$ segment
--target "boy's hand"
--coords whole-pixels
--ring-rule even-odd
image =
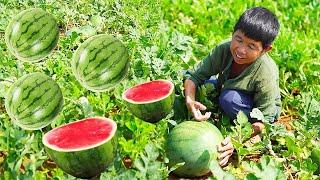
[[[206,106],[205,106],[199,102],[192,100],[187,98],[186,100],[186,104],[188,109],[192,114],[194,118],[198,121],[203,121],[209,119],[211,115],[211,112],[207,112],[203,115],[200,110],[206,110]]]
[[[250,139],[245,142],[244,141],[244,146],[248,148],[249,147],[251,147],[255,144],[259,142],[261,142],[261,137],[258,135],[256,135],[250,138]]]
[[[222,144],[218,145],[218,152],[220,153],[219,158],[219,162],[220,166],[225,166],[228,162],[228,161],[232,154],[234,150],[233,144],[232,143],[230,137],[226,137],[221,143]]]

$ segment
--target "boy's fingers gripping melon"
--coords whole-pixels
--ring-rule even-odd
[[[9,23],[5,31],[5,40],[9,50],[14,56],[20,60],[24,61],[35,62],[39,61],[44,58],[56,47],[59,37],[59,29],[57,23],[55,19],[52,15],[41,9],[37,8],[29,9],[23,11],[14,17]]]
[[[102,172],[112,163],[115,155],[116,147],[116,135],[117,125],[113,120],[102,117],[94,117],[74,122],[68,124],[54,129],[46,133],[43,137],[42,141],[49,156],[58,166],[67,173],[80,178],[90,178],[100,174]]]
[[[5,101],[5,107],[7,112],[11,118],[14,123],[24,129],[33,130],[40,129],[50,124],[60,112],[63,106],[63,98],[61,90],[57,83],[51,78],[41,73],[32,73],[23,76],[16,81],[9,89],[6,96]]]
[[[171,112],[173,105],[175,96],[174,89],[174,85],[172,82],[165,80],[155,80],[153,81],[137,85],[133,87],[128,89],[123,93],[122,98],[127,102],[127,106],[131,113],[143,120],[149,122],[154,123],[164,118]]]
[[[72,63],[72,70],[76,78],[80,84],[89,90],[96,92],[103,92],[115,87],[126,75],[129,67],[129,55],[127,49],[121,41],[114,37],[105,34],[94,36],[88,39],[81,44],[76,51],[73,56]]]

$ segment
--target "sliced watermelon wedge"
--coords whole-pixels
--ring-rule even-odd
[[[110,119],[102,117],[94,117],[70,123],[54,129],[48,132],[44,135],[42,140],[46,150],[49,155],[61,169],[67,173],[80,178],[89,178],[97,175],[104,171],[113,160],[116,147],[115,138],[114,139],[117,128],[116,123]]]
[[[175,94],[174,91],[174,85],[171,81],[165,80],[156,80],[144,83],[135,86],[128,89],[123,93],[122,98],[127,102],[127,106],[131,113],[143,120],[148,122],[155,123],[166,117],[171,111],[173,106]]]

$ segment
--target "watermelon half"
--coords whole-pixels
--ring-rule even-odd
[[[165,80],[155,80],[146,83],[140,84],[128,89],[123,93],[122,98],[127,102],[127,106],[131,113],[137,117],[147,122],[155,123],[166,117],[171,111],[173,106],[175,96],[174,89],[174,85],[171,81]]]
[[[179,163],[184,163],[184,165],[174,170],[174,173],[179,176],[186,177],[197,177],[202,176],[210,172],[210,165],[211,161],[217,161],[217,145],[220,144],[223,139],[221,132],[212,124],[206,121],[199,122],[193,121],[186,121],[179,124],[172,129],[166,138],[165,149],[169,162],[170,167],[177,165]]]
[[[43,137],[42,141],[49,156],[63,171],[73,176],[81,178],[90,178],[100,174],[102,172],[112,163],[115,155],[116,147],[116,135],[117,125],[113,120],[102,117],[94,117],[70,123],[54,129],[46,133]]]

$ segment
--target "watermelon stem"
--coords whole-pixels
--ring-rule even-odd
[[[5,81],[10,83],[14,83],[14,81],[12,80],[1,78],[0,77],[0,81]]]

